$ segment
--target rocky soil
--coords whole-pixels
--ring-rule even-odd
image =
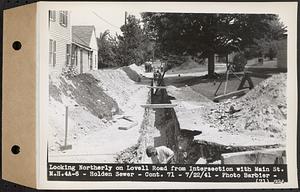
[[[220,131],[231,132],[258,131],[266,133],[266,139],[269,137],[275,137],[285,139],[286,135],[287,117],[286,86],[287,75],[283,73],[272,76],[259,84],[252,90],[243,97],[238,99],[230,99],[212,106],[207,109],[208,111],[204,116],[212,127],[216,128]]]

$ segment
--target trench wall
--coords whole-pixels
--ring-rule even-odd
[[[167,108],[163,109],[155,109],[151,110],[154,114],[154,118],[155,120],[153,126],[159,133],[154,135],[153,138],[153,144],[155,147],[164,145],[173,150],[175,154],[174,163],[184,163],[182,157],[180,147],[179,145],[182,141],[181,133],[178,120],[176,114],[175,110],[172,108]],[[159,89],[158,91],[154,90],[150,93],[151,95],[151,99],[150,99],[152,104],[170,104],[171,102],[166,90],[167,89]],[[162,82],[161,86],[164,86],[164,82]]]

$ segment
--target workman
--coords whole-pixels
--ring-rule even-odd
[[[148,146],[146,150],[146,152],[147,156],[151,158],[153,164],[168,164],[173,163],[174,159],[174,152],[169,148],[165,146],[154,147],[152,146]]]

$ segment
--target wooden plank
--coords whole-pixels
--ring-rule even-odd
[[[128,126],[119,126],[118,129],[123,130],[127,130],[132,128],[138,125],[138,122],[135,122],[130,125]]]
[[[244,89],[240,90],[232,92],[222,95],[215,97],[213,101],[218,101],[229,98],[235,96],[240,96],[246,93],[248,89]]]
[[[177,106],[177,104],[144,104],[142,105],[141,106],[141,107],[146,108],[173,108]]]
[[[133,122],[132,117],[133,116],[121,116],[116,119],[124,119],[128,121]]]
[[[253,72],[249,71],[244,71],[246,72],[233,72],[229,74],[242,75],[244,75],[246,73],[247,74],[251,74]]]
[[[164,86],[147,86],[147,88],[154,89],[166,89],[168,87]]]

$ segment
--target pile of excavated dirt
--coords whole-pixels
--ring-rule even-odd
[[[72,83],[71,85],[67,83],[66,79],[64,78],[61,79],[62,83],[61,89],[63,94],[75,100],[75,101],[79,106],[83,106],[87,108],[92,114],[101,119],[102,118],[111,119],[113,115],[118,113],[119,111],[118,105],[111,97],[107,95],[104,91],[98,84],[99,81],[90,74],[80,74],[69,79]]]
[[[108,70],[104,70],[92,71],[90,72],[94,77],[95,78],[99,80],[98,85],[99,86],[111,97],[116,101],[121,109],[122,111],[125,106],[130,109],[134,107],[135,107],[136,103],[128,103],[136,92],[143,89],[143,90],[147,90],[146,86],[138,85],[127,76],[126,72],[121,69],[106,69]],[[140,98],[145,100],[148,98],[143,98],[143,96]]]
[[[180,137],[178,137],[178,149],[177,157],[180,163],[196,163],[201,158],[210,163],[220,160],[222,153],[228,153],[233,152],[273,148],[284,147],[286,140],[287,116],[286,87],[287,74],[277,74],[263,81],[241,98],[235,99],[229,99],[220,103],[209,102],[186,89],[180,89],[169,86],[167,89],[169,96],[172,96],[171,104],[178,104],[174,107],[180,128]],[[190,97],[186,97],[187,93]]]
[[[144,75],[145,71],[145,65],[141,65],[139,66],[135,64],[132,64],[128,66],[131,70],[135,71],[136,73],[140,75]]]
[[[139,74],[135,71],[129,67],[127,66],[125,66],[121,68],[127,75],[130,79],[136,82],[141,82],[141,78]]]
[[[204,115],[212,127],[217,128],[221,132],[235,133],[244,132],[255,133],[258,135],[265,135],[267,140],[269,137],[285,140],[286,135],[287,117],[286,86],[287,74],[277,74],[265,80],[259,84],[252,90],[247,93],[244,97],[238,99],[225,101],[207,108],[207,112]]]
[[[98,86],[98,80],[89,74],[82,74],[68,79],[64,77],[55,78],[50,76],[49,83],[49,97],[48,114],[50,131],[49,146],[50,151],[58,151],[60,146],[64,144],[65,120],[65,116],[66,106],[68,106],[68,144],[76,142],[81,136],[86,135],[93,130],[108,127],[107,121],[111,119],[113,115],[119,112],[119,108],[116,102],[104,92],[102,88]]]
[[[104,70],[92,71],[86,74],[81,74],[74,77],[67,78],[63,77],[58,78],[50,76],[49,82],[49,103],[48,107],[49,129],[49,149],[50,153],[54,154],[60,151],[58,147],[64,144],[65,132],[65,106],[69,106],[68,129],[68,144],[72,144],[74,150],[64,152],[72,154],[83,153],[88,145],[90,149],[94,149],[95,153],[116,153],[127,148],[136,144],[140,135],[139,128],[143,118],[144,109],[139,106],[146,102],[148,90],[146,86],[138,84],[130,79],[122,69],[109,69]],[[129,116],[136,125],[129,130],[119,130],[117,126],[123,126],[121,116]],[[109,146],[115,139],[114,149],[110,149]],[[100,135],[107,135],[110,139],[103,139]],[[97,150],[99,146],[103,150]],[[90,138],[89,140],[84,138]],[[124,136],[120,135],[127,134]]]
[[[184,62],[177,66],[171,69],[172,72],[180,71],[184,70],[188,70],[196,68],[200,68],[198,67],[202,64],[203,66],[203,62],[199,63],[193,60],[191,57],[187,57]]]

